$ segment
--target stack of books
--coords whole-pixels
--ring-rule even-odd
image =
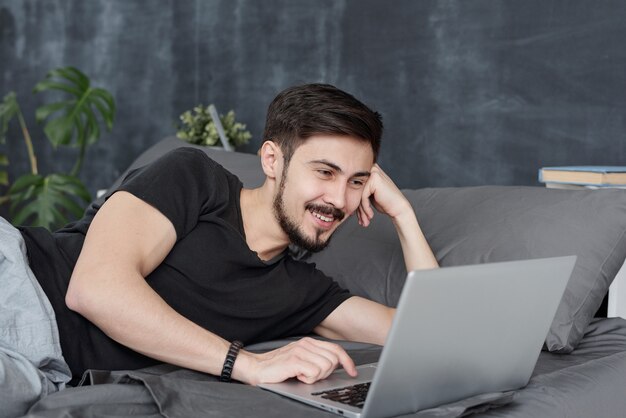
[[[544,167],[539,170],[539,182],[544,183],[549,188],[626,188],[626,166],[565,166],[561,167]]]

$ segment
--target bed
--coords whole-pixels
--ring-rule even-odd
[[[578,261],[551,327],[529,384],[518,391],[481,395],[406,416],[417,417],[453,417],[470,415],[480,417],[623,417],[626,407],[626,320],[619,318],[593,318],[626,256],[626,190],[587,191],[546,189],[539,187],[485,186],[474,187],[403,190],[413,205],[425,235],[441,265],[446,266],[576,254]],[[79,386],[49,396],[33,406],[27,416],[44,417],[166,416],[173,417],[214,416],[320,417],[333,415],[256,388],[236,383],[224,385],[211,376],[167,365],[132,371],[88,371]],[[360,228],[352,218],[335,234],[328,249],[312,256],[292,248],[295,256],[314,263],[354,293],[391,305],[396,305],[406,275],[400,247],[392,225],[384,216],[377,216],[369,229]],[[209,155],[239,176],[247,187],[259,186],[263,180],[258,160],[254,155],[204,148]],[[376,361],[381,347],[359,343],[341,342],[358,364]],[[146,164],[170,149],[187,145],[173,138],[167,138],[142,154],[129,169]],[[258,344],[247,349],[261,351],[271,349],[290,341],[282,340]]]

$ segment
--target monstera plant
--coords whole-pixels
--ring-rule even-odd
[[[33,93],[52,92],[61,93],[62,99],[36,108],[35,117],[37,124],[45,124],[42,131],[55,149],[62,146],[78,148],[75,164],[69,173],[52,173],[45,175],[39,173],[36,156],[30,134],[15,93],[11,91],[0,104],[0,141],[5,142],[10,121],[17,118],[28,153],[30,164],[30,172],[19,176],[10,186],[6,194],[0,198],[0,204],[8,204],[12,222],[17,225],[34,225],[54,229],[67,223],[70,217],[80,217],[87,203],[91,201],[90,193],[78,176],[84,161],[86,148],[100,139],[101,131],[100,126],[102,121],[109,132],[112,128],[115,114],[115,103],[111,94],[102,88],[91,87],[90,78],[71,66],[50,71],[43,80],[35,85]],[[0,154],[0,183],[9,184],[6,168],[9,162],[4,154]]]

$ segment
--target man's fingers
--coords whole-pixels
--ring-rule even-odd
[[[394,218],[409,210],[413,211],[411,205],[406,198],[394,183],[380,167],[375,163],[370,172],[370,176],[365,186],[361,200],[361,204],[368,214],[371,220],[374,214],[372,206],[379,212]],[[366,203],[363,199],[366,197],[371,201]]]
[[[374,212],[372,208],[370,199],[371,193],[365,190],[361,198],[361,202],[357,210],[358,212],[360,223],[363,226],[367,227],[374,215]],[[366,187],[366,190],[369,190],[369,187]]]
[[[373,193],[368,186],[367,191],[367,192],[362,194],[360,208],[362,209],[369,219],[370,219],[374,216],[374,212],[371,206],[371,204],[370,197],[371,197]]]
[[[361,207],[357,208],[356,213],[359,225],[363,226],[363,224],[361,212],[360,208]]]
[[[354,363],[342,347],[336,344],[307,337],[295,343],[293,349],[300,360],[307,363],[307,372],[303,373],[298,373],[298,379],[307,383],[311,383],[328,377],[340,364],[347,371],[350,376],[356,376],[357,372]],[[310,368],[310,364],[318,368],[315,371]]]
[[[319,372],[316,380],[320,380],[327,377],[336,369],[339,364],[339,359],[337,355],[331,351],[323,347],[319,346],[315,346],[314,348],[308,348],[310,355],[309,361],[314,362],[318,366]]]
[[[332,356],[333,367],[328,374],[330,374],[339,364],[353,377],[357,375],[356,367],[354,362],[342,347],[334,343],[319,340],[311,338],[302,339],[304,343],[311,344],[321,351],[315,352],[320,355]]]
[[[324,369],[320,368],[318,364],[312,363],[302,359],[298,359],[300,360],[294,364],[294,369],[292,374],[299,380],[305,383],[313,383],[323,378],[324,373]]]
[[[269,383],[280,382],[292,377],[296,378],[305,383],[313,383],[327,377],[340,365],[352,376],[356,376],[356,368],[352,360],[341,346],[336,344],[307,337],[276,350],[260,355],[259,369],[257,383]]]
[[[356,377],[358,373],[356,369],[356,366],[354,362],[350,356],[340,347],[342,353],[339,358],[340,359],[340,363],[346,372],[352,377]]]

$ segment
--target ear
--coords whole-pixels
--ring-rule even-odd
[[[283,161],[283,155],[279,145],[272,141],[265,141],[262,145],[260,149],[261,163],[263,171],[268,178],[277,178],[282,171]]]

